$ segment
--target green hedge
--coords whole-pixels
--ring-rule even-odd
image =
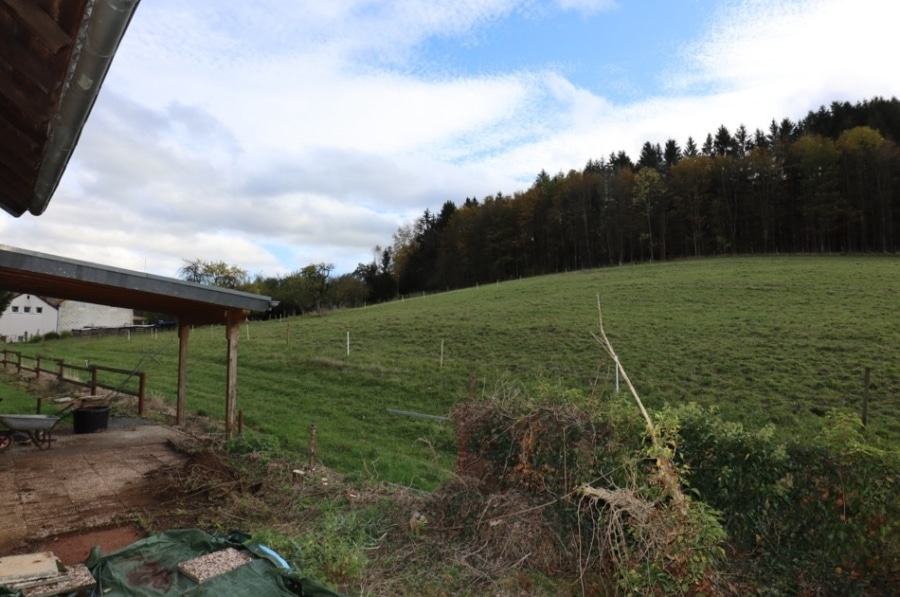
[[[779,572],[787,585],[796,587],[806,583],[809,589],[843,593],[900,590],[900,458],[897,453],[876,448],[865,441],[861,424],[855,417],[835,412],[829,413],[821,428],[787,443],[776,442],[771,428],[753,432],[721,420],[715,412],[692,406],[666,412],[662,417],[678,419],[680,460],[688,485],[700,499],[723,513],[722,521],[734,546],[755,561],[757,573]]]
[[[560,548],[557,563],[598,544],[615,509],[609,499],[589,503],[577,493],[581,484],[624,495],[652,509],[653,527],[643,526],[632,509],[621,518],[628,534],[617,556],[607,549],[594,564],[618,579],[618,588],[643,594],[754,592],[765,594],[900,594],[900,454],[870,444],[858,417],[831,411],[807,436],[778,440],[773,426],[754,431],[722,419],[716,411],[692,405],[662,410],[656,416],[657,432],[674,458],[684,491],[692,499],[680,510],[659,484],[657,455],[649,445],[645,429],[631,402],[621,399],[576,403],[569,397],[531,401],[488,400],[465,406],[455,413],[456,424],[464,430],[462,446],[468,450],[478,484],[461,486],[456,494],[444,496],[446,513],[476,534],[498,500],[485,495],[532,495],[534,500],[521,504],[520,511],[539,504],[543,520],[534,522],[535,528],[550,528]],[[721,577],[720,542],[727,532],[727,575]],[[615,567],[603,558],[616,556]]]

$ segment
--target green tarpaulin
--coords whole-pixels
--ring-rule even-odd
[[[304,578],[289,570],[279,555],[262,545],[246,541],[247,536],[233,534],[227,537],[211,535],[199,530],[188,529],[169,531],[147,538],[105,556],[95,547],[86,563],[97,582],[91,597],[146,597],[169,596],[198,597],[299,597],[341,597],[312,579]],[[178,570],[179,564],[200,556],[229,547],[244,550],[253,557],[250,562],[199,584]],[[0,587],[0,596],[19,594]]]

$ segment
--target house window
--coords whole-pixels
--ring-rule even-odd
[[[15,313],[19,312],[19,307],[17,306],[12,306],[11,309],[13,313]]]
[[[30,306],[26,306],[25,305],[24,310],[25,313],[29,313],[31,311],[31,307]]]
[[[43,308],[41,307],[36,307],[36,313],[41,314],[43,312]]]

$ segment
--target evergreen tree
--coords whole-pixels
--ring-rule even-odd
[[[691,158],[699,156],[699,152],[693,137],[689,136],[685,145],[684,153],[684,157]],[[711,144],[711,138],[710,141]]]
[[[713,154],[714,148],[712,135],[708,133],[701,150],[702,151],[702,155],[707,156],[712,156]]]
[[[733,155],[735,152],[735,147],[734,140],[728,130],[724,125],[720,125],[713,142],[713,149],[716,155],[722,156],[727,155]]]
[[[667,170],[670,170],[681,158],[681,150],[674,139],[670,139],[666,142],[663,154],[664,162]],[[688,138],[691,143],[693,139]]]
[[[661,168],[663,159],[661,150],[658,144],[654,145],[649,142],[645,142],[642,148],[637,167],[639,168],[651,168],[657,170]]]

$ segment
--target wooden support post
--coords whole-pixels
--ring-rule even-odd
[[[97,371],[97,366],[92,364],[89,368],[91,375],[90,387],[91,391],[91,396],[97,396],[97,387],[98,378]]]
[[[237,346],[241,324],[247,316],[247,312],[240,310],[228,310],[226,320],[227,360],[226,396],[225,431],[226,438],[230,438],[235,428],[237,369]]]
[[[39,354],[36,358],[35,376],[35,380],[38,381],[40,380],[41,368],[41,360],[42,358]]]
[[[178,367],[177,393],[176,416],[176,425],[183,425],[185,418],[186,374],[187,354],[188,343],[190,335],[190,327],[188,323],[179,320],[178,327],[179,346]]]

